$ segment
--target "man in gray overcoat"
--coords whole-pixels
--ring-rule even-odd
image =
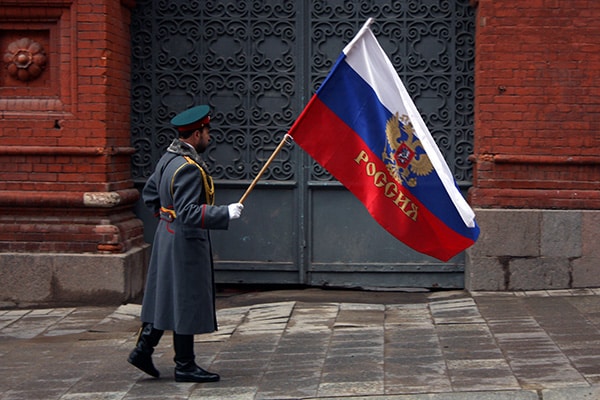
[[[208,105],[200,105],[179,114],[170,121],[177,129],[179,137],[173,141],[158,163],[142,192],[144,202],[160,220],[155,234],[141,313],[142,328],[135,348],[127,359],[130,363],[154,377],[159,377],[159,372],[153,365],[151,355],[165,330],[173,331],[173,341],[175,353],[175,381],[180,382],[207,382],[219,380],[219,375],[204,370],[195,363],[193,335],[217,331],[213,263],[209,229],[227,229],[230,220],[240,217],[243,205],[239,203],[221,206],[214,206],[214,184],[200,155],[207,148],[210,139],[209,126],[210,118]]]

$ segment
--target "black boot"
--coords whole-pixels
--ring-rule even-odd
[[[174,333],[173,337],[175,352],[175,358],[174,360],[176,364],[174,373],[176,382],[214,382],[219,381],[220,377],[218,374],[209,372],[196,365],[195,360],[195,356],[193,346],[193,335],[181,335]]]
[[[130,354],[128,358],[128,362],[148,374],[156,378],[160,376],[159,371],[154,367],[151,356],[154,351],[154,348],[160,340],[164,331],[153,328],[152,323],[144,323],[141,329],[135,349]]]

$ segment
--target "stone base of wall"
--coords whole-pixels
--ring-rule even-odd
[[[502,291],[558,289],[600,287],[600,210],[547,210],[525,209],[475,209],[477,221],[481,229],[481,234],[476,244],[466,251],[465,278],[465,288],[470,291]]]
[[[119,254],[16,253],[0,253],[0,280],[1,284],[0,297],[0,307],[66,306],[71,305],[116,305],[139,297],[143,291],[146,272],[150,254],[150,244],[136,247],[125,253]]]

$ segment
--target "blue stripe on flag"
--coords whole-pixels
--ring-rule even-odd
[[[343,52],[328,78],[322,85],[317,93],[318,97],[337,115],[358,134],[372,151],[376,154],[382,153],[385,143],[385,135],[380,133],[384,133],[387,120],[392,117],[392,113],[383,106],[371,86],[366,82],[344,61],[345,57]]]

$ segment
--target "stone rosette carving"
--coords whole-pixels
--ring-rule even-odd
[[[47,58],[42,45],[32,39],[26,38],[21,38],[9,44],[4,55],[4,61],[7,65],[8,74],[15,79],[25,82],[33,80],[41,75],[46,66]]]

